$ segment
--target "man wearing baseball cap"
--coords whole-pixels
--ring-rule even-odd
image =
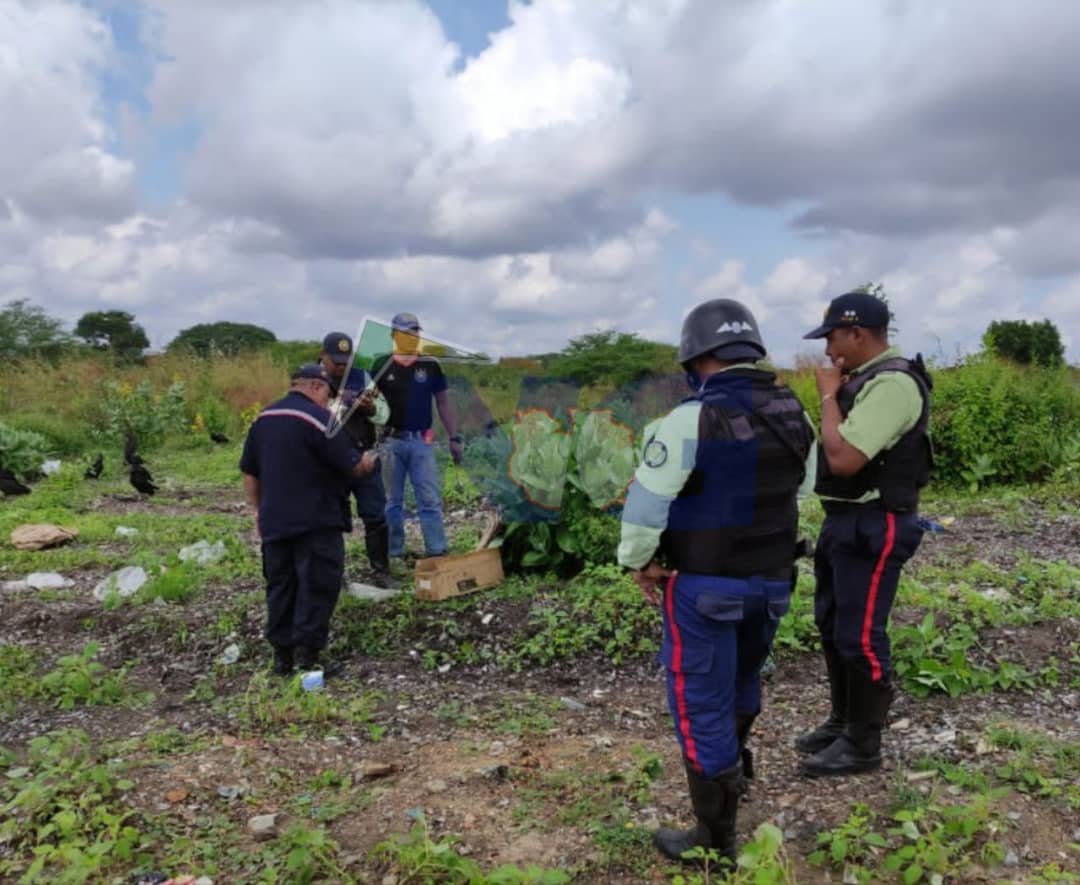
[[[319,361],[329,376],[337,403],[343,414],[355,405],[355,409],[344,427],[344,432],[360,452],[373,451],[377,444],[377,428],[384,426],[389,416],[389,407],[367,372],[359,366],[348,367],[353,360],[353,341],[346,333],[330,332],[323,339]],[[364,526],[366,551],[371,571],[371,581],[377,587],[395,587],[397,582],[389,574],[389,534],[385,516],[386,498],[381,472],[377,469],[371,473],[351,481],[350,490],[356,502],[357,514]]]
[[[822,408],[816,489],[826,514],[815,552],[815,620],[819,630],[831,689],[832,710],[825,724],[797,739],[796,748],[806,755],[803,771],[812,776],[843,775],[881,767],[881,734],[893,695],[887,625],[902,566],[916,551],[922,536],[917,513],[919,493],[928,480],[933,461],[929,435],[929,394],[933,383],[919,356],[909,362],[888,342],[890,316],[886,302],[872,294],[857,290],[838,296],[829,304],[822,324],[803,337],[826,340],[826,354],[834,366],[815,370]]]
[[[344,571],[344,532],[351,532],[351,516],[345,489],[347,479],[371,473],[376,467],[373,453],[360,454],[343,435],[326,435],[331,380],[319,365],[306,364],[292,374],[289,394],[261,412],[247,434],[240,463],[247,501],[254,511],[256,533],[260,536],[267,605],[266,637],[274,650],[274,673],[288,675],[295,665],[308,670],[318,668],[320,651],[327,645],[329,624],[340,592]]]
[[[448,395],[448,382],[437,359],[421,353],[420,324],[416,314],[400,311],[392,320],[393,353],[377,361],[373,369],[379,389],[389,404],[388,443],[390,454],[390,483],[386,515],[389,531],[390,558],[401,558],[404,554],[404,502],[406,476],[411,480],[416,498],[426,557],[446,555],[448,549],[441,509],[441,483],[434,455],[433,400],[449,437],[450,452],[455,464],[461,464],[462,438],[457,432],[455,415]]]

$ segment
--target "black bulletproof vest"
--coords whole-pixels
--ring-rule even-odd
[[[933,462],[933,456],[929,430],[929,392],[932,388],[932,379],[918,354],[913,362],[903,358],[887,359],[856,375],[841,387],[836,398],[842,417],[848,415],[860,390],[873,378],[885,372],[902,372],[915,380],[921,393],[923,405],[919,421],[891,448],[880,452],[861,471],[850,477],[839,477],[832,474],[823,450],[819,446],[815,490],[819,495],[846,500],[855,500],[875,488],[879,490],[883,507],[896,513],[917,509],[920,489],[928,482]]]
[[[794,562],[798,519],[797,490],[805,475],[805,460],[815,439],[802,405],[789,388],[776,383],[774,374],[756,369],[733,369],[710,376],[694,399],[702,401],[694,468],[681,492],[671,506],[661,546],[669,565],[684,572],[739,577],[760,576],[789,579]]]

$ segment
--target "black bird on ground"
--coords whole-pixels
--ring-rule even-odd
[[[103,454],[99,453],[90,466],[88,466],[84,474],[84,478],[89,479],[95,479],[100,478],[103,470]]]
[[[7,496],[23,495],[31,492],[30,488],[19,481],[15,475],[6,469],[0,467],[0,490]]]
[[[229,439],[224,434],[216,431],[211,431],[209,434],[211,440],[218,444],[229,444]]]
[[[141,465],[145,463],[141,457],[137,452],[137,439],[133,433],[129,433],[126,438],[124,450],[124,461],[130,466]]]
[[[148,495],[153,495],[158,489],[154,482],[150,473],[141,461],[132,465],[129,478],[132,485],[138,492]]]

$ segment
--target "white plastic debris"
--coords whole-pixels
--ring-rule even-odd
[[[368,584],[357,582],[349,582],[347,586],[347,592],[356,599],[366,599],[376,601],[387,599],[397,595],[403,591],[396,589],[383,588]]]
[[[25,580],[8,580],[0,583],[0,589],[13,592],[25,590],[29,589],[29,586]]]
[[[25,581],[29,588],[37,590],[62,588],[72,586],[74,582],[57,573],[53,572],[37,572],[27,575]]]
[[[61,461],[56,459],[50,459],[43,462],[40,468],[41,472],[46,475],[51,475],[60,471],[61,467]]]
[[[235,663],[238,661],[240,654],[240,649],[238,644],[232,643],[225,648],[221,654],[220,659],[223,664],[230,665]]]
[[[98,584],[93,591],[94,597],[103,602],[112,591],[123,597],[129,597],[139,590],[147,580],[147,574],[141,566],[127,566],[111,574]]]
[[[225,555],[225,544],[220,540],[212,544],[205,540],[200,540],[193,544],[185,547],[179,551],[179,557],[182,562],[192,560],[201,565],[213,563]]]
[[[137,528],[125,526],[117,526],[115,530],[115,535],[121,537],[131,537],[139,533]]]

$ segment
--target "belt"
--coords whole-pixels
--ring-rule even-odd
[[[406,430],[392,429],[388,432],[390,437],[398,439],[423,439],[428,432],[427,430]]]

